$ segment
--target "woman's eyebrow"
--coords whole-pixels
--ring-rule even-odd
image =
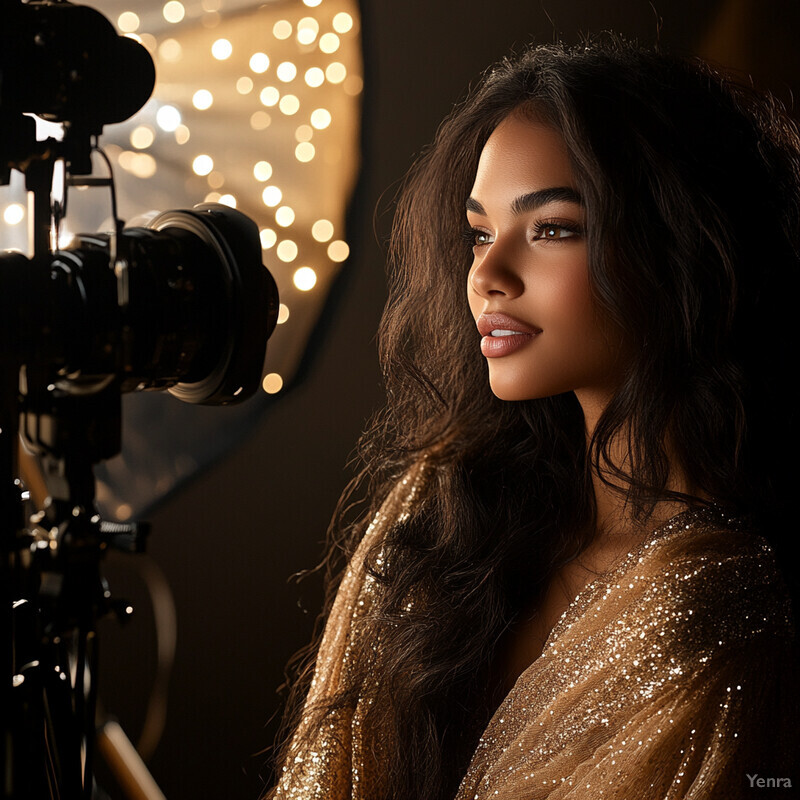
[[[569,187],[550,187],[521,195],[513,201],[511,209],[514,215],[532,211],[542,206],[555,202],[569,202],[579,204],[583,203],[577,191]],[[471,197],[466,200],[466,210],[486,217],[486,212],[480,202]]]

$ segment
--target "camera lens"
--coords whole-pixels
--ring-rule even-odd
[[[67,394],[91,394],[117,378],[122,392],[166,389],[185,402],[218,405],[241,401],[252,395],[259,386],[267,340],[277,322],[278,294],[274,279],[262,264],[257,227],[247,216],[223,205],[205,204],[190,210],[164,211],[145,227],[124,229],[114,242],[110,234],[77,235],[69,248],[55,254],[45,269],[17,254],[2,257],[9,271],[20,276],[16,305],[22,325],[21,363],[28,365],[28,379],[42,384],[29,389],[41,391],[51,383]],[[43,306],[45,325],[36,325],[36,316],[18,311],[33,299]]]

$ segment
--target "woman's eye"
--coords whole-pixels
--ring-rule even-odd
[[[465,240],[470,247],[481,247],[492,243],[493,239],[492,235],[486,231],[480,229],[469,227],[464,232],[464,236]]]
[[[571,238],[579,235],[579,231],[572,227],[561,224],[541,224],[536,227],[535,232],[534,239],[547,241]]]

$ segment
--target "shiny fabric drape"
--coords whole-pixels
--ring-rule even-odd
[[[789,603],[769,545],[716,508],[684,512],[657,530],[613,569],[586,586],[554,627],[540,656],[520,677],[487,726],[457,794],[457,800],[583,800],[649,798],[676,800],[730,800],[741,797],[791,797],[798,784],[797,653]],[[360,719],[376,688],[364,684],[357,707],[339,712],[314,731],[311,714],[304,717],[274,796],[287,799],[372,800],[382,797],[380,764],[374,763],[373,750],[360,736]],[[327,625],[306,707],[310,708],[348,683],[354,638],[374,602],[377,587],[363,569],[364,555],[393,523],[408,513],[422,484],[422,468],[411,471],[390,496],[368,530],[345,575]]]

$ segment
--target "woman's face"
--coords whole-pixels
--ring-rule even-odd
[[[474,260],[468,276],[468,301],[482,337],[481,352],[488,360],[491,390],[502,400],[527,400],[574,391],[586,411],[586,403],[598,404],[601,411],[618,384],[622,371],[620,335],[600,315],[590,292],[584,211],[563,138],[554,129],[515,113],[506,118],[491,135],[482,152],[467,209],[468,223],[472,229]]]

